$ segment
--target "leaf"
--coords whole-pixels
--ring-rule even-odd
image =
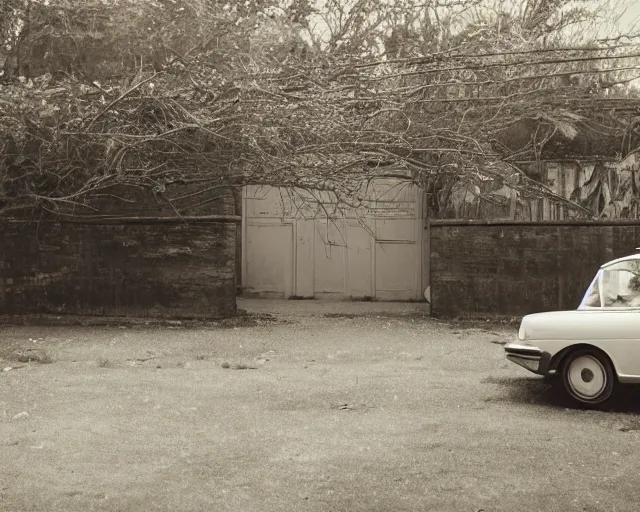
[[[578,129],[573,125],[566,121],[556,121],[555,126],[564,136],[570,139],[574,139],[578,133]]]

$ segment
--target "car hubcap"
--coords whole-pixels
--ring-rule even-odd
[[[592,399],[597,397],[602,393],[606,386],[607,382],[607,377],[604,367],[600,361],[594,357],[590,356],[580,356],[571,362],[568,373],[568,381],[573,391],[579,396],[586,399]]]

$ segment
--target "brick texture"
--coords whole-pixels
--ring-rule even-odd
[[[547,225],[541,224],[519,225],[434,225],[430,227],[432,313],[437,316],[494,315],[519,316],[536,312],[577,308],[591,280],[600,266],[609,260],[636,252],[635,248],[640,246],[640,227],[633,225]]]
[[[236,223],[218,222],[207,219],[188,220],[166,219],[159,222],[135,222],[119,221],[115,223],[27,222],[13,221],[0,224],[0,314],[66,314],[177,318],[214,318],[233,315],[236,311],[235,282]]]

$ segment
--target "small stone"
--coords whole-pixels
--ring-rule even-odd
[[[29,414],[25,411],[22,412],[17,414],[12,417],[13,420],[25,419],[29,417]]]

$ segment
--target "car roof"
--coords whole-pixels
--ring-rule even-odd
[[[618,263],[626,261],[636,260],[640,260],[640,254],[633,254],[610,261],[602,265],[601,268],[605,268]]]

